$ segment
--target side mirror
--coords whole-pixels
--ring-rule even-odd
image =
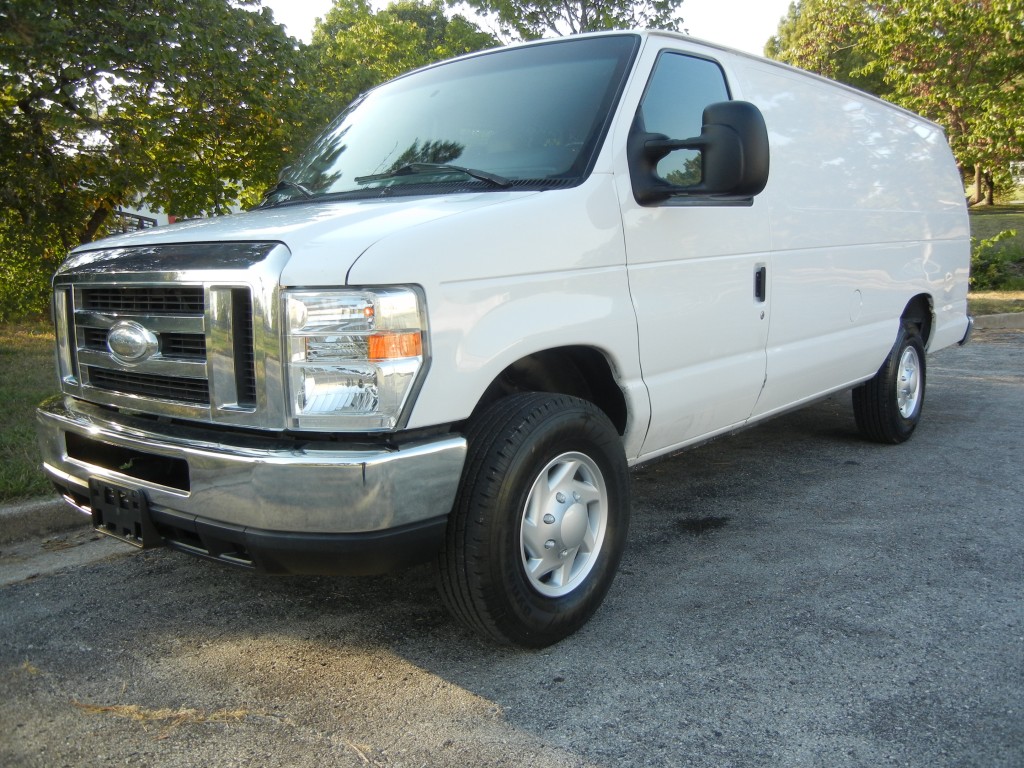
[[[748,199],[761,192],[767,184],[769,171],[769,143],[764,119],[757,107],[749,102],[729,101],[709,105],[704,109],[700,136],[687,139],[672,139],[664,135],[644,132],[639,120],[630,136],[628,148],[634,196],[642,204],[656,203],[677,196],[711,196]],[[692,184],[677,184],[658,175],[658,162],[676,150],[696,150],[700,152],[700,180]]]

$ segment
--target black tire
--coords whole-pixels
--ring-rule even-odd
[[[925,397],[926,369],[924,343],[917,326],[903,322],[896,341],[885,362],[874,377],[853,390],[853,404],[856,423],[863,436],[872,441],[889,444],[899,444],[910,438],[920,420]]]
[[[590,402],[569,396],[531,393],[511,395],[495,403],[473,420],[467,432],[469,450],[460,488],[437,563],[438,588],[447,607],[458,620],[478,633],[499,643],[541,648],[556,642],[578,630],[600,606],[615,576],[627,539],[630,504],[630,480],[620,436],[604,413]]]

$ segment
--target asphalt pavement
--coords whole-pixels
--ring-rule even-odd
[[[0,766],[530,766],[1023,766],[1024,762],[1024,459],[1024,332],[992,329],[980,331],[972,344],[931,355],[924,419],[910,443],[889,447],[864,443],[856,433],[847,393],[637,471],[630,545],[606,604],[580,633],[543,652],[498,648],[467,634],[444,613],[426,566],[377,579],[280,578],[236,571],[165,550],[137,551],[79,527],[0,546]]]

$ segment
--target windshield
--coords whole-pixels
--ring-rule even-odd
[[[273,193],[276,202],[329,195],[363,196],[512,188],[545,188],[580,183],[591,168],[639,40],[634,35],[622,35],[570,40],[505,49],[419,71],[380,86],[354,101],[287,170]]]

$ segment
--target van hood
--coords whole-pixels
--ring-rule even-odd
[[[308,285],[308,275],[315,274],[319,285],[343,285],[350,268],[367,249],[390,234],[462,213],[509,202],[538,194],[534,191],[512,192],[495,191],[441,196],[345,201],[305,201],[207,219],[197,219],[112,237],[79,246],[73,253],[77,254],[89,251],[176,244],[230,242],[280,242],[287,247],[291,255],[281,275],[281,285],[290,285],[289,273],[305,276],[302,281]]]

